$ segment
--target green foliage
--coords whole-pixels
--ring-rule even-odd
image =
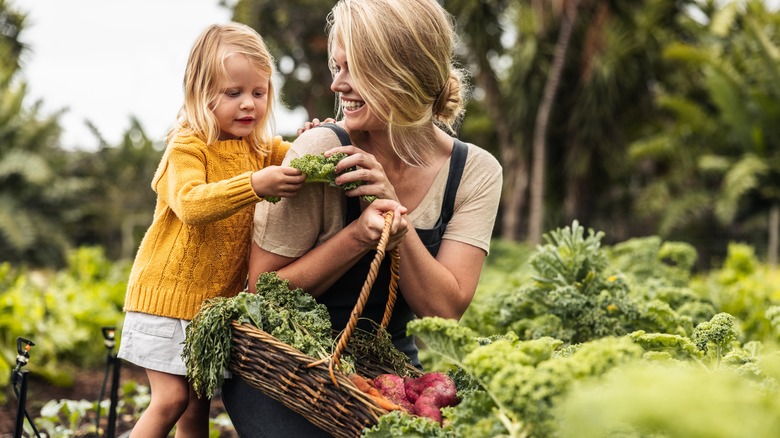
[[[68,214],[70,221],[63,225],[74,241],[103,246],[112,259],[133,259],[143,234],[151,223],[157,195],[151,188],[150,183],[162,157],[163,147],[161,142],[148,138],[139,121],[133,118],[118,144],[109,144],[95,127],[90,125],[99,147],[94,151],[76,151],[68,155],[68,172],[88,178],[89,183],[82,198],[72,206]]]
[[[772,328],[775,336],[777,340],[780,340],[780,305],[775,305],[770,307],[766,311],[765,316],[769,321]]]
[[[338,162],[347,157],[347,153],[336,153],[328,157],[324,157],[324,153],[319,154],[307,154],[290,161],[290,166],[299,170],[306,175],[305,182],[310,183],[326,183],[333,187],[338,187],[346,191],[354,189],[363,184],[362,180],[339,185],[335,181],[337,175],[335,169]],[[272,203],[276,203],[280,201],[281,197],[266,197],[265,200]],[[368,202],[371,202],[377,198],[373,195],[367,195],[361,197]],[[355,166],[342,170],[342,173],[356,170]]]
[[[494,311],[502,306],[502,302],[515,293],[520,286],[529,280],[532,274],[531,266],[527,262],[533,252],[533,248],[526,244],[495,238],[491,242],[490,253],[486,259],[473,300],[460,321],[464,325],[473,329],[483,335],[487,335],[503,333],[503,329],[499,327],[499,312]]]
[[[410,324],[410,332],[421,339],[427,348],[444,357],[474,378],[480,389],[458,393],[462,403],[447,411],[446,415],[459,436],[484,436],[485,431],[510,433],[533,429],[535,436],[548,436],[555,428],[552,408],[577,380],[602,375],[612,368],[640,357],[642,349],[627,339],[607,338],[583,344],[563,355],[554,353],[563,342],[550,338],[522,341],[511,335],[491,340],[476,337],[469,329],[457,329],[457,323],[435,318],[424,318]]]
[[[120,325],[123,319],[122,307],[130,265],[126,263],[114,263],[107,260],[100,248],[81,248],[69,253],[67,268],[57,272],[32,271],[22,268],[14,268],[7,264],[0,265],[0,337],[3,347],[0,357],[0,368],[15,365],[16,340],[19,335],[36,343],[30,351],[30,360],[27,366],[31,371],[64,386],[71,384],[67,366],[96,366],[104,361],[105,347],[102,332],[103,327]]]
[[[697,252],[691,245],[683,242],[675,242],[663,241],[658,235],[640,238],[635,238],[620,242],[606,249],[610,262],[610,266],[620,272],[630,289],[632,295],[640,307],[641,319],[635,322],[634,328],[639,330],[658,331],[689,335],[696,324],[710,319],[717,312],[709,299],[703,298],[690,287],[692,273],[697,257]]]
[[[94,419],[98,408],[97,403],[85,400],[60,399],[47,402],[41,409],[38,417],[32,420],[41,435],[53,438],[63,438],[79,436],[100,436],[105,433],[103,422],[107,419],[106,414],[110,407],[110,399],[100,400],[101,425],[97,431]],[[120,396],[116,408],[117,417],[125,424],[134,425],[148,406],[151,399],[149,387],[132,380],[125,382],[119,392]],[[226,413],[222,412],[215,417],[209,418],[209,437],[217,438],[233,430],[233,425]],[[23,426],[30,437],[34,434],[27,421]],[[175,436],[175,427],[169,436]]]
[[[86,421],[88,413],[96,408],[95,403],[85,400],[64,400],[52,400],[46,403],[41,409],[39,418],[35,420],[35,424],[39,431],[47,433],[48,436],[57,437],[73,436],[72,433],[95,433],[95,425]]]
[[[776,386],[755,384],[728,370],[704,372],[694,367],[654,362],[634,364],[617,369],[603,380],[588,382],[578,385],[560,406],[558,414],[561,424],[558,436],[562,438],[598,438],[610,436],[633,437],[727,438],[740,436],[762,438],[774,437],[780,428],[780,417],[776,414],[780,408],[780,396]],[[776,364],[764,368],[774,378],[778,378]],[[777,357],[768,359],[777,363]]]
[[[780,156],[775,146],[780,140],[780,130],[776,121],[780,112],[778,79],[780,75],[780,47],[778,14],[764,2],[752,0],[739,5],[735,2],[699,2],[690,10],[696,10],[699,18],[691,21],[689,37],[667,45],[664,54],[670,65],[689,74],[680,77],[676,86],[662,89],[656,95],[656,105],[668,113],[668,122],[659,125],[652,135],[632,145],[633,157],[646,169],[652,169],[636,200],[637,210],[646,211],[660,223],[659,233],[667,236],[680,229],[689,240],[694,233],[709,229],[702,237],[710,238],[723,230],[745,239],[760,233],[766,236],[765,215],[780,199],[777,176],[780,172]],[[663,145],[658,148],[646,147],[651,144]],[[778,248],[769,248],[775,255]]]
[[[314,358],[325,358],[332,342],[330,318],[324,305],[317,303],[314,298],[299,288],[291,289],[287,280],[282,280],[274,271],[259,275],[255,293],[242,292],[231,298],[217,297],[206,301],[188,326],[182,356],[187,368],[187,377],[199,395],[211,398],[222,384],[230,360],[232,341],[232,321],[250,323],[287,344]]]
[[[394,411],[381,417],[376,425],[370,428],[364,430],[361,436],[365,438],[383,438],[396,437],[403,438],[407,437],[414,438],[437,438],[452,437],[456,436],[450,428],[442,428],[438,423],[427,418],[428,417],[415,416],[399,411]]]
[[[663,359],[692,360],[699,360],[702,356],[702,352],[692,340],[686,337],[678,335],[666,333],[647,333],[641,330],[629,334],[628,337],[641,346],[648,352],[655,353],[663,353],[663,355],[657,354],[649,354],[645,356],[656,360]]]
[[[771,324],[764,312],[772,306],[780,304],[780,291],[776,286],[780,281],[780,271],[760,264],[752,247],[744,244],[733,243],[728,246],[728,254],[723,266],[693,280],[691,286],[698,294],[710,300],[719,311],[731,314],[738,320],[735,324],[738,329],[742,341],[750,339],[757,340],[772,339],[774,336]]]
[[[583,227],[575,220],[571,227],[554,230],[544,236],[547,244],[540,246],[529,261],[534,270],[533,283],[524,285],[513,295],[508,295],[502,304],[498,319],[499,327],[516,332],[521,338],[530,339],[547,336],[574,343],[605,336],[627,334],[629,322],[638,319],[639,307],[629,295],[628,285],[608,265],[608,260],[600,243],[603,233],[590,230],[586,237]]]
[[[734,328],[735,319],[732,315],[725,313],[719,313],[713,317],[710,321],[703,322],[696,326],[693,332],[692,339],[696,346],[702,351],[706,353],[711,352],[719,363],[723,355],[731,350],[733,342],[737,339],[737,334]]]
[[[424,339],[427,351],[432,352],[439,358],[439,363],[433,367],[439,369],[447,365],[459,364],[466,355],[479,345],[477,333],[453,320],[437,317],[427,317],[410,321],[407,325],[407,332],[419,338]]]
[[[750,288],[740,289],[742,298],[754,303],[751,292],[768,298],[777,294],[775,271],[766,270],[747,248],[737,245],[721,271],[692,275],[697,253],[688,243],[666,242],[657,237],[633,239],[603,249],[597,244],[601,234],[568,228],[552,232],[547,245],[539,246],[529,259],[534,270],[517,289],[502,295],[507,301],[494,301],[479,314],[486,316],[483,323],[475,319],[468,324],[434,318],[423,318],[409,323],[409,332],[422,341],[428,366],[447,370],[458,383],[460,404],[445,411],[445,422],[457,436],[490,437],[499,436],[524,437],[577,436],[581,426],[588,436],[733,436],[740,422],[728,418],[733,405],[752,396],[750,417],[765,426],[774,427],[776,402],[766,402],[777,395],[776,381],[780,368],[776,347],[778,305],[757,309],[770,329],[769,336],[741,331],[742,321],[725,312],[720,301],[702,293],[705,285],[743,283],[751,277]],[[589,292],[620,283],[619,290],[636,311],[624,319],[626,335],[596,336],[579,342],[559,335],[567,333],[561,315],[575,307],[570,301],[587,308]],[[488,336],[474,329],[493,324],[496,315],[516,323]],[[600,413],[593,424],[587,424],[590,397],[596,397]],[[534,327],[534,337],[518,336],[511,328]],[[736,401],[729,401],[729,390],[740,384]],[[663,372],[669,375],[658,379],[664,390],[656,390],[653,381]],[[711,425],[725,423],[723,435]],[[697,411],[696,421],[687,419],[689,411]],[[643,375],[635,380],[623,376],[634,375],[634,369]],[[701,397],[693,393],[710,384]],[[678,396],[678,388],[684,388],[685,396]],[[708,417],[717,415],[718,421],[709,422]],[[578,322],[590,320],[586,314]]]

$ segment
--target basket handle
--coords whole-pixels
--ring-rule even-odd
[[[333,369],[335,364],[339,363],[340,357],[345,349],[368,299],[380,266],[383,261],[393,219],[394,213],[390,211],[385,214],[385,223],[377,247],[375,256],[370,266],[369,272],[361,290],[358,300],[352,311],[348,322],[340,337],[329,364],[329,372],[333,383],[338,386]],[[382,327],[387,327],[390,319],[397,296],[400,258],[398,246],[391,251],[391,275],[388,300],[382,320]]]

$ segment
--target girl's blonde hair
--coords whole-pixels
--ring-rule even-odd
[[[435,147],[434,123],[453,134],[463,115],[467,89],[464,72],[453,65],[453,51],[457,42],[453,17],[435,0],[340,0],[328,15],[329,44],[331,69],[335,68],[332,54],[336,44],[345,51],[350,72],[361,95],[373,112],[387,123],[391,145],[398,156],[411,166],[421,166],[427,163]],[[340,99],[336,105],[341,113]]]
[[[175,135],[196,135],[210,145],[218,140],[220,129],[212,110],[224,93],[219,87],[221,81],[227,77],[225,62],[229,56],[243,55],[260,71],[269,77],[268,99],[266,112],[250,136],[246,139],[252,148],[261,154],[266,153],[275,133],[274,106],[275,97],[272,79],[274,68],[273,59],[261,36],[251,27],[239,23],[211,24],[199,36],[190,52],[183,81],[184,102],[177,116],[176,125],[168,134],[166,142],[170,141]]]

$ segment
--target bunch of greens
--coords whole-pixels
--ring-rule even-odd
[[[363,184],[362,180],[339,185],[335,181],[337,174],[335,170],[337,163],[348,156],[346,153],[336,153],[326,158],[323,153],[318,154],[306,154],[290,161],[290,166],[298,169],[306,175],[305,183],[326,183],[333,187],[337,187],[346,191],[354,189]],[[367,202],[371,202],[377,198],[375,195],[366,195],[361,197]],[[265,200],[272,203],[276,203],[282,198],[276,197],[266,197]],[[356,170],[357,166],[353,166],[344,170],[342,173]]]
[[[316,302],[314,298],[299,288],[290,289],[289,282],[278,277],[275,272],[269,272],[261,275],[257,280],[257,294],[243,292],[232,298],[219,297],[206,301],[187,328],[182,356],[186,365],[188,378],[199,395],[212,397],[215,390],[221,386],[230,358],[232,331],[231,322],[235,320],[241,323],[251,323],[285,343],[315,358],[326,357],[332,342],[330,320],[326,307]]]

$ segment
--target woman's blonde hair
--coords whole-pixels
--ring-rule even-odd
[[[274,65],[273,59],[261,36],[251,27],[238,23],[209,25],[197,39],[190,52],[185,71],[183,82],[184,102],[177,116],[176,125],[168,134],[166,142],[170,141],[175,135],[195,135],[201,138],[208,144],[216,143],[220,134],[220,129],[212,110],[224,93],[219,87],[221,81],[227,77],[225,61],[229,56],[243,55],[260,71],[269,77],[268,99],[266,112],[250,136],[246,140],[254,150],[262,154],[267,152],[275,134],[274,109],[274,90],[272,80]]]
[[[391,145],[398,156],[412,167],[426,164],[435,147],[434,122],[453,134],[463,115],[467,88],[463,71],[453,65],[453,51],[457,41],[453,17],[435,0],[340,0],[328,15],[329,44],[331,69],[335,68],[332,52],[337,45],[345,51],[350,72],[361,95],[373,112],[387,123]]]

